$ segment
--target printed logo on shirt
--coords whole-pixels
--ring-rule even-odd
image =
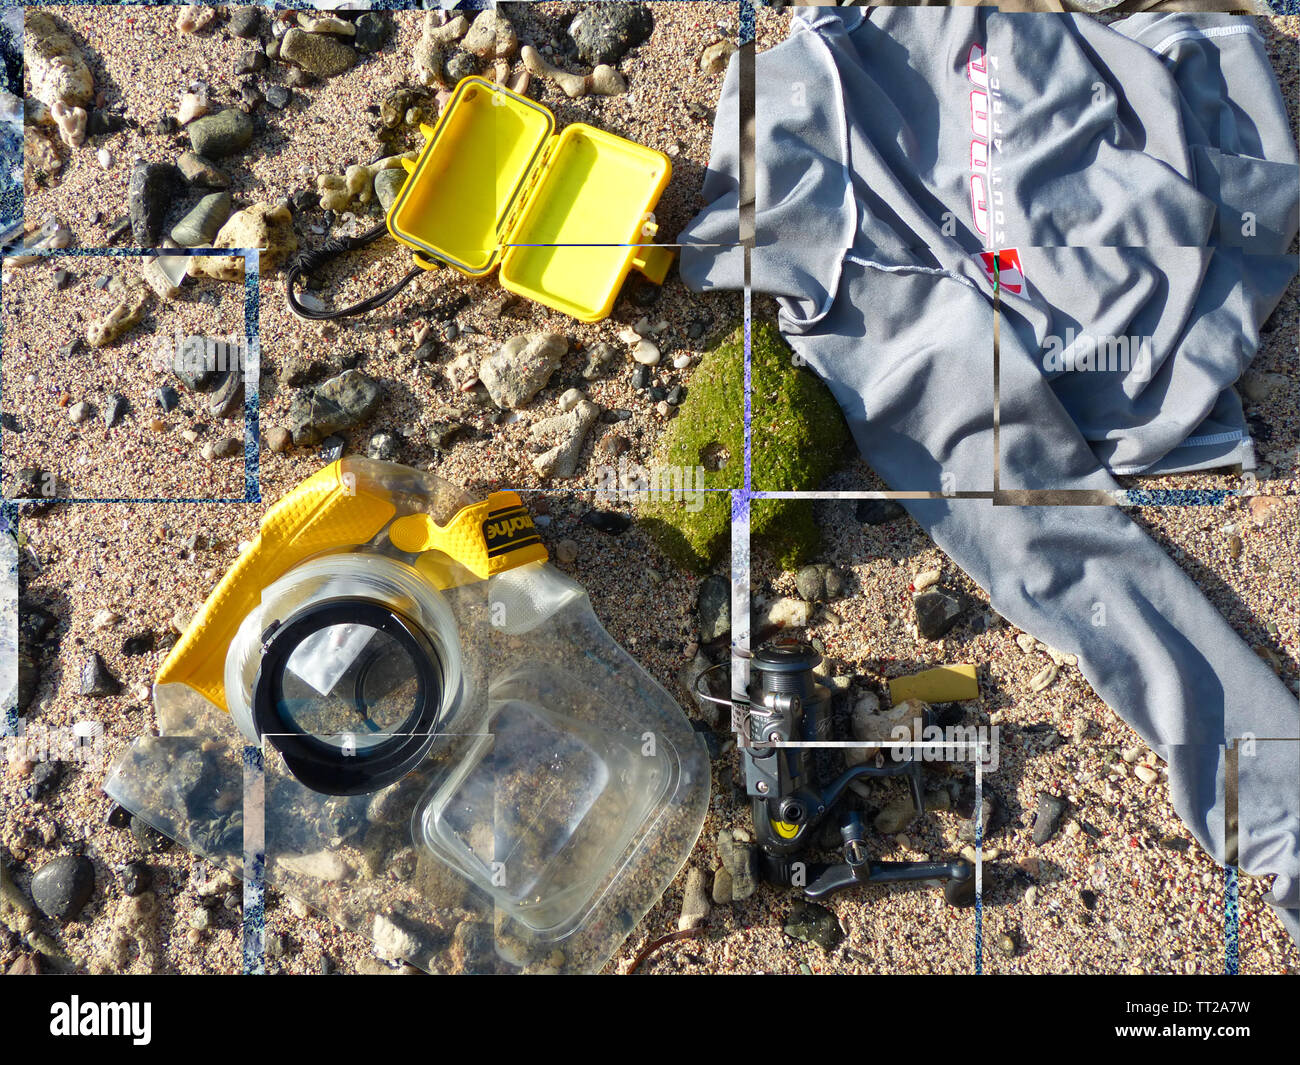
[[[979,256],[986,273],[998,291],[1005,289],[1009,293],[1020,294],[1027,288],[1017,248],[1010,248],[992,252],[981,252]]]
[[[997,57],[989,54],[979,42],[971,44],[966,64],[966,75],[973,88],[969,89],[970,163],[969,179],[972,219],[975,229],[990,246],[1005,241],[1003,197],[994,161],[995,154],[1001,150],[1002,125],[1000,117],[1003,111]]]

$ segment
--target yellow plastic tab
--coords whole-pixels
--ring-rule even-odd
[[[889,686],[892,705],[897,706],[904,701],[913,699],[928,703],[952,702],[978,698],[979,690],[975,664],[958,664],[933,668],[908,676],[896,678],[890,681]]]
[[[184,683],[224,710],[227,706],[224,690],[224,667],[227,648],[244,617],[259,604],[263,589],[301,561],[317,553],[359,545],[370,541],[396,513],[391,500],[360,488],[353,477],[345,477],[339,460],[309,478],[267,511],[254,542],[241,553],[164,661],[156,679],[157,684]]]
[[[528,562],[545,561],[548,556],[530,516],[515,492],[495,492],[487,500],[461,508],[446,525],[440,526],[427,514],[408,514],[393,522],[389,529],[389,541],[400,551],[412,554],[437,551],[450,556],[481,579]]]

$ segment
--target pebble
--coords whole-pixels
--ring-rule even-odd
[[[95,885],[95,868],[87,857],[70,855],[56,858],[46,863],[33,875],[30,886],[32,898],[38,908],[48,917],[62,921],[76,919],[93,893]]]
[[[96,154],[99,165],[106,170],[112,167],[114,161],[114,157],[112,152],[106,148],[100,148]]]
[[[731,57],[737,49],[733,41],[724,39],[716,42],[706,47],[701,55],[699,66],[702,73],[709,75],[717,75],[725,72]]]
[[[678,920],[678,931],[685,931],[697,929],[705,923],[711,909],[710,897],[706,887],[706,877],[703,871],[693,865],[688,871],[684,888],[682,906]]]
[[[1042,845],[1054,836],[1068,805],[1064,799],[1049,793],[1039,793],[1032,833],[1032,838],[1035,844]]]
[[[304,71],[317,77],[328,78],[343,73],[355,64],[358,57],[355,49],[331,35],[309,33],[295,26],[285,33],[280,43],[279,56],[282,61],[293,64]]]
[[[826,951],[834,950],[844,938],[844,932],[833,912],[818,904],[799,901],[795,903],[783,930],[786,935],[799,941],[819,946]]]
[[[648,340],[640,340],[632,350],[633,359],[639,364],[647,366],[655,365],[660,361],[661,355],[660,350],[656,344]]]
[[[354,46],[358,52],[365,54],[376,52],[387,42],[391,34],[391,23],[388,17],[378,12],[363,13],[355,22]]]
[[[858,501],[855,507],[855,517],[858,522],[870,526],[876,526],[886,524],[906,516],[906,511],[900,504],[891,499],[864,499]]]
[[[961,597],[945,589],[937,587],[914,597],[913,602],[918,632],[924,638],[930,640],[938,640],[951,630],[960,619],[965,609],[965,604]]]
[[[396,460],[400,447],[400,442],[395,434],[387,431],[379,431],[372,435],[367,444],[367,457],[380,461],[392,462]]]
[[[679,370],[688,368],[691,364],[692,358],[689,354],[682,354],[675,357],[672,362],[673,367]]]
[[[419,953],[419,942],[411,933],[384,915],[375,914],[372,926],[372,937],[378,957],[393,962],[415,958]]]
[[[556,546],[555,553],[556,561],[563,565],[570,565],[578,558],[578,546],[576,542],[570,539],[563,539]]]
[[[730,901],[740,901],[750,897],[756,892],[759,881],[757,848],[753,843],[737,839],[731,831],[723,830],[718,833],[717,842],[719,858],[730,882]]]
[[[1054,663],[1049,663],[1031,678],[1029,684],[1031,691],[1038,692],[1045,690],[1054,682],[1059,672],[1059,667]]]
[[[128,405],[126,399],[118,393],[110,393],[105,402],[102,412],[102,417],[106,428],[111,428],[125,415]]]
[[[581,373],[583,378],[587,380],[594,380],[603,376],[611,366],[617,362],[619,355],[618,349],[606,342],[598,342],[586,350],[586,363]]]
[[[294,396],[288,411],[289,428],[295,446],[310,446],[366,420],[378,407],[383,397],[383,389],[379,382],[358,370],[352,369],[328,380],[315,389],[304,389]]]
[[[206,159],[217,159],[237,153],[248,147],[253,137],[254,129],[252,119],[239,108],[228,108],[218,113],[198,119],[187,128],[193,153]]]
[[[1159,779],[1159,772],[1150,766],[1142,765],[1137,765],[1134,770],[1134,775],[1142,782],[1149,785],[1156,783]]]
[[[243,39],[251,39],[257,37],[261,23],[261,14],[259,8],[251,6],[243,6],[234,9],[231,13],[228,25],[229,30],[235,37]]]
[[[481,363],[478,375],[496,406],[505,409],[517,409],[526,405],[550,380],[568,349],[568,339],[562,335],[550,333],[541,333],[530,336],[519,336],[509,339]]]
[[[582,391],[575,387],[567,390],[559,397],[559,405],[561,410],[567,412],[573,410],[585,397]]]
[[[91,404],[85,401],[81,401],[71,405],[68,409],[68,417],[73,424],[79,424],[92,414]]]
[[[111,672],[98,652],[92,652],[85,660],[80,672],[80,681],[79,694],[85,697],[98,698],[118,695],[121,691],[121,683]]]
[[[177,160],[176,165],[186,181],[195,186],[219,189],[229,187],[230,179],[211,162],[188,149]]]
[[[406,179],[406,171],[399,167],[381,170],[374,176],[373,183],[376,197],[385,213],[390,210],[398,195]]]
[[[697,594],[696,607],[696,621],[701,642],[708,643],[725,637],[731,630],[730,608],[731,602],[731,582],[722,574],[714,574],[702,580]]]
[[[133,239],[138,246],[148,248],[158,246],[161,237],[163,221],[181,188],[181,174],[174,165],[161,163],[139,163],[133,168],[128,184],[128,215]]]
[[[641,3],[588,5],[569,23],[568,32],[576,47],[579,58],[588,65],[617,64],[629,50],[648,40],[655,25],[649,9]]]
[[[585,512],[581,519],[583,523],[610,535],[619,535],[626,531],[631,525],[631,518],[623,514],[606,510],[593,509]]]
[[[210,247],[221,227],[229,217],[233,206],[231,193],[215,192],[203,197],[177,224],[171,231],[172,240],[181,247]]]

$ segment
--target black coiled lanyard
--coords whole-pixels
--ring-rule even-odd
[[[358,236],[352,237],[332,237],[326,240],[320,248],[300,254],[288,268],[286,280],[286,299],[291,310],[299,317],[310,320],[329,320],[365,314],[387,303],[424,271],[421,267],[414,267],[396,283],[378,293],[349,306],[336,309],[313,309],[302,305],[295,292],[295,284],[302,275],[314,273],[318,268],[340,254],[362,248],[387,233],[387,226],[382,223]]]

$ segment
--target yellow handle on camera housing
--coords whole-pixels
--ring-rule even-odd
[[[438,525],[429,514],[411,513],[397,517],[396,505],[380,486],[343,468],[348,459],[334,462],[299,485],[268,510],[261,523],[258,536],[237,558],[161,665],[155,684],[184,683],[216,706],[228,710],[224,688],[225,653],[245,616],[259,604],[264,589],[297,565],[315,555],[368,545],[388,526],[389,542],[398,550],[409,554],[443,553],[481,580],[525,562],[546,561],[547,553],[517,493],[493,492],[488,499],[461,507],[445,525]]]

